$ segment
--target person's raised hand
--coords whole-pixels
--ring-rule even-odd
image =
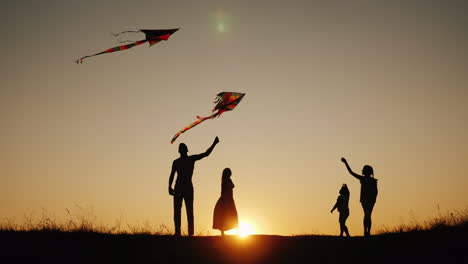
[[[341,160],[343,163],[347,163],[347,160],[343,157],[342,156]]]
[[[219,143],[219,139],[217,135],[214,140],[214,144],[218,144]]]

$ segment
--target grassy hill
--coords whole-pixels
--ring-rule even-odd
[[[105,234],[90,232],[36,231],[0,231],[1,255],[2,263],[346,263],[446,263],[454,261],[458,263],[468,263],[468,224],[449,226],[427,231],[415,231],[384,234],[367,238],[361,237],[342,238],[329,236],[289,236],[255,235],[243,239],[236,236],[220,237],[206,236],[178,238],[166,235]]]
[[[463,211],[435,217],[421,224],[415,221],[408,225],[403,225],[389,229],[381,230],[380,234],[369,237],[345,237],[309,235],[296,236],[254,235],[243,238],[236,236],[221,237],[217,236],[175,237],[169,235],[170,230],[162,224],[154,230],[147,225],[139,226],[129,226],[128,231],[123,231],[119,224],[112,227],[97,225],[93,217],[75,216],[64,222],[60,223],[45,214],[39,219],[30,219],[21,226],[11,219],[0,223],[0,263],[393,263],[468,263],[468,209]]]

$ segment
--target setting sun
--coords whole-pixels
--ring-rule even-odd
[[[238,234],[241,237],[246,237],[250,235],[255,233],[255,231],[253,227],[250,223],[241,221],[240,223],[239,221]]]
[[[226,234],[231,235],[236,235],[236,234],[240,237],[244,238],[252,234],[255,234],[255,229],[252,224],[249,223],[244,221],[239,221],[239,225],[237,230],[235,229],[227,231]]]

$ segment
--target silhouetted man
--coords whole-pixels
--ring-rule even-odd
[[[179,143],[179,149],[180,157],[173,161],[172,168],[169,180],[169,194],[174,196],[174,213],[175,235],[180,237],[181,231],[181,215],[182,201],[185,200],[185,204],[188,224],[188,232],[189,236],[193,236],[194,232],[193,200],[194,193],[193,190],[192,178],[195,162],[205,157],[209,156],[216,145],[219,141],[218,137],[216,137],[212,145],[208,148],[206,152],[201,154],[188,156],[188,147],[183,143]],[[177,173],[177,177],[174,190],[172,189],[172,185],[174,178],[176,171]]]

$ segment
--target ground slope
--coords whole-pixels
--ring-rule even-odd
[[[381,235],[368,238],[361,237],[343,238],[327,236],[284,236],[256,235],[241,239],[235,236],[223,237],[187,237],[177,238],[169,236],[135,235],[115,235],[80,232],[34,232],[0,231],[0,263],[7,263],[446,263],[451,262],[468,263],[468,227],[457,227],[438,230]]]

